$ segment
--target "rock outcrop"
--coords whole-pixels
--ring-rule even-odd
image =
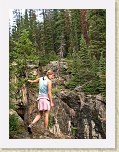
[[[64,139],[67,135],[69,137],[67,138],[88,139],[105,139],[106,137],[106,102],[100,94],[96,95],[86,95],[82,92],[82,88],[81,86],[77,86],[74,90],[75,91],[69,91],[64,88],[60,90],[54,95],[53,96],[54,107],[50,112],[50,117],[51,124],[49,129],[51,133],[55,134],[55,136],[59,137],[62,135]],[[37,114],[38,112],[37,106],[37,102],[36,100],[38,95],[38,91],[37,89],[33,89],[31,85],[26,84],[23,88],[22,91],[23,101],[25,105],[24,120],[25,125],[28,125],[34,118]],[[42,74],[46,72],[48,69],[52,69],[55,73],[56,78],[53,81],[53,88],[56,88],[58,79],[60,80],[60,85],[64,85],[67,80],[72,76],[70,75],[63,75],[57,79],[58,73],[58,67],[59,63],[57,61],[53,61],[45,67],[43,69]],[[45,129],[44,128],[44,118],[41,118],[41,119],[35,126],[41,130]],[[67,70],[67,65],[63,60],[60,64],[60,68],[66,70]]]
[[[106,137],[106,104],[104,101],[98,100],[99,95],[97,96],[84,96],[85,100],[83,101],[81,101],[79,95],[75,93],[72,91],[63,91],[58,93],[57,92],[57,97],[54,98],[55,107],[53,111],[58,121],[59,126],[62,132],[68,134],[69,132],[68,123],[69,125],[69,121],[71,125],[71,129],[70,133],[71,135],[74,128],[76,129],[75,135],[75,138],[84,139],[100,139],[98,138],[105,139]]]
[[[50,110],[51,116],[52,125],[50,129],[49,127],[50,132],[51,132],[57,136],[60,136],[61,134],[66,135],[70,135],[72,139],[73,138],[82,139],[105,139],[106,137],[106,102],[103,100],[101,95],[95,95],[93,96],[89,95],[85,96],[84,93],[80,92],[69,91],[65,90],[66,91],[61,91],[57,93],[53,96],[54,108]],[[25,110],[24,118],[24,122],[25,120],[28,125],[34,118],[37,114],[38,113],[37,106],[37,100],[36,102],[37,96],[37,92],[30,88],[28,90],[27,88],[28,96],[27,98],[28,102],[28,106],[26,112]],[[40,121],[36,124],[36,127],[42,130],[43,130],[44,124],[44,118],[42,117]]]

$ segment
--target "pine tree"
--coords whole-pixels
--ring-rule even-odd
[[[105,93],[105,74],[100,74],[103,72],[104,73],[105,73],[105,69],[106,63],[105,65],[106,51],[106,20],[105,16],[106,14],[105,10],[100,10],[96,9],[98,10],[88,10],[87,13],[87,20],[89,24],[89,28],[88,35],[90,41],[89,42],[88,50],[89,54],[89,60],[90,58],[89,65],[89,78],[91,78],[91,83],[84,87],[85,92],[89,93],[94,94],[102,93],[102,91],[104,95]],[[103,78],[100,76],[103,75]],[[102,72],[101,71],[102,69]]]
[[[36,17],[35,10],[31,9],[29,11],[29,37],[30,41],[34,44],[36,43],[36,36],[37,30],[36,32],[37,26]]]
[[[42,55],[40,52],[40,55],[45,63],[46,64],[50,62],[48,61],[55,60],[56,60],[57,56],[56,58],[56,54],[54,50],[53,39],[53,32],[51,18],[51,11],[49,10],[43,10],[43,19],[44,19],[43,23],[41,27],[41,42],[42,50],[41,48]]]
[[[35,56],[36,57],[41,66],[45,65],[52,60],[58,60],[58,55],[62,58],[68,58],[71,64],[72,77],[70,81],[67,83],[67,87],[73,89],[77,84],[84,86],[83,88],[86,93],[102,93],[104,96],[106,87],[105,88],[106,81],[105,83],[106,78],[105,74],[106,58],[106,10],[98,10],[92,9],[94,10],[64,9],[45,9],[41,10],[27,9],[25,10],[25,14],[22,14],[22,10],[17,10],[13,10],[14,16],[14,22],[12,27],[10,27],[9,39],[10,51],[10,80],[12,76],[13,78],[14,73],[12,72],[15,67],[16,71],[16,77],[22,76],[27,77],[28,70],[25,64],[27,60],[33,61]],[[38,14],[41,15],[42,21],[38,20]],[[13,67],[11,63],[16,63]],[[19,71],[27,71],[24,73]],[[23,79],[19,81],[21,83]]]
[[[57,26],[57,31],[56,44],[56,54],[59,54],[59,49],[61,44],[62,38],[63,37],[65,37],[64,32],[65,28],[64,30],[65,20],[65,11],[66,10],[62,9],[61,10],[60,9],[57,17],[56,28]]]
[[[80,43],[80,52],[79,50],[80,62],[81,62],[80,65],[80,85],[84,85],[84,84],[89,82],[90,80],[90,74],[88,73],[90,73],[89,69],[90,63],[89,53],[87,48],[86,39],[85,41],[84,36],[82,33]]]
[[[10,47],[9,52],[13,52],[13,49],[15,45],[14,45],[13,41],[17,41],[19,38],[20,33],[20,29],[21,15],[20,17],[21,13],[20,10],[14,9],[13,12],[13,23],[10,28],[9,31],[10,29],[9,38],[9,49]],[[14,60],[13,56],[10,56],[10,62],[12,60],[13,61]]]
[[[72,69],[71,73],[72,77],[71,78],[66,84],[66,88],[73,90],[77,85],[80,85],[80,73],[81,69],[80,68],[81,64],[80,60],[79,53],[76,53],[78,52],[74,49],[73,48],[72,58],[73,62],[71,64]]]
[[[87,15],[87,20],[89,24],[89,28],[88,35],[90,40],[89,44],[90,43],[89,49],[91,53],[91,58],[94,54],[95,56],[99,61],[100,57],[102,51],[103,53],[104,58],[106,55],[106,11],[101,9],[102,10],[96,9],[98,10],[93,9],[95,10],[88,10]]]
[[[87,46],[89,45],[89,41],[88,32],[89,24],[86,20],[87,12],[89,10],[85,9],[81,9],[80,11],[81,23],[81,30],[86,42]]]
[[[57,41],[58,36],[59,34],[58,30],[59,26],[58,22],[59,10],[57,9],[53,9],[51,13],[52,19],[51,21],[52,27],[53,41],[53,48],[56,54],[58,54],[59,45],[59,41]]]
[[[89,54],[87,49],[86,40],[85,41],[84,36],[82,33],[80,43],[80,51],[79,51],[81,62],[83,63],[84,67],[84,68],[88,68],[89,62],[88,64],[89,60]]]
[[[13,95],[15,91],[20,89],[26,81],[27,77],[28,79],[28,75],[30,72],[28,66],[29,60],[33,64],[35,63],[36,64],[38,59],[37,56],[33,55],[37,52],[36,51],[34,47],[32,47],[33,45],[31,41],[30,41],[28,37],[29,37],[28,31],[24,30],[23,30],[18,41],[16,42],[15,40],[14,43],[15,44],[14,51],[12,52],[10,52],[10,57],[13,56],[14,61],[12,62],[10,62],[10,79],[17,77],[16,78],[16,83],[12,85],[12,81],[9,82],[11,82],[10,85],[12,89],[11,92],[12,92],[11,96]],[[18,95],[17,93],[16,95]]]
[[[65,28],[64,32],[65,40],[65,56],[66,58],[68,54],[68,50],[69,52],[72,46],[71,33],[71,21],[70,14],[70,10],[66,9],[65,14]],[[69,48],[70,48],[70,49],[69,50]]]
[[[45,47],[46,55],[48,55],[50,61],[51,59],[52,61],[51,53],[50,52],[54,53],[53,52],[53,48],[54,50],[53,43],[53,37],[51,23],[51,17],[50,10],[47,10],[47,11],[44,22],[45,37],[46,42],[45,40]]]
[[[99,69],[97,74],[99,77],[99,89],[100,93],[104,96],[106,96],[106,60],[103,56],[103,54],[102,52],[100,57],[99,64],[99,68],[97,69]]]
[[[78,51],[80,50],[80,46],[81,32],[81,25],[80,10],[78,9],[74,9],[70,11],[71,17],[71,32],[73,44],[73,49],[75,46],[75,50]]]
[[[25,30],[29,31],[29,23],[30,25],[29,20],[28,13],[28,9],[25,9],[24,22],[24,29],[27,29]]]

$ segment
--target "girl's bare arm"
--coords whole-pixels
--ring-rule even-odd
[[[37,83],[38,83],[40,78],[38,78],[34,80],[28,80],[28,82],[32,83],[30,84]]]
[[[48,81],[48,95],[50,102],[52,108],[54,105],[52,101],[52,92],[51,94],[52,86],[52,82],[50,81]]]

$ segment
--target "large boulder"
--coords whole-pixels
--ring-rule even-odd
[[[75,93],[72,91],[63,91],[58,93],[57,94],[58,100],[59,100],[61,104],[63,101],[62,107],[60,110],[61,114],[59,114],[60,120],[58,120],[59,122],[59,124],[64,124],[66,127],[68,122],[63,112],[63,109],[66,113],[66,109],[72,109],[74,110],[75,115],[70,116],[72,115],[69,112],[68,115],[71,121],[72,129],[75,128],[76,128],[76,130],[75,137],[78,138],[82,139],[86,138],[93,139],[98,138],[105,139],[106,137],[106,106],[105,102],[96,99],[97,96],[84,96],[83,98],[84,100],[82,101],[77,93]],[[66,108],[65,103],[68,107],[69,108]],[[68,128],[67,129],[68,131]]]
[[[18,123],[22,126],[24,126],[24,121],[23,120],[18,114],[15,110],[11,109],[9,111],[10,116],[11,115],[15,115],[18,119]]]

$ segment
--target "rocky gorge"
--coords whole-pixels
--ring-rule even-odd
[[[31,73],[31,75],[33,74],[37,76],[42,75],[49,69],[53,70],[55,74],[55,78],[52,83],[53,83],[53,87],[55,91],[53,93],[53,99],[54,107],[50,112],[49,128],[50,134],[49,138],[77,139],[106,139],[106,101],[104,97],[100,94],[90,95],[85,95],[83,91],[81,86],[78,86],[73,90],[72,91],[65,88],[64,86],[67,81],[71,76],[70,73],[70,69],[68,72],[68,66],[66,62],[62,62],[54,61],[52,62],[51,62],[46,66],[42,68],[41,67],[33,68],[33,73]],[[36,100],[38,95],[38,91],[35,87],[34,89],[31,84],[26,83],[20,91],[22,98],[20,101],[16,101],[17,107],[18,105],[17,111],[18,115],[23,119],[19,121],[21,122],[21,126],[24,128],[32,121],[38,112],[37,106],[37,102]],[[32,137],[28,135],[27,130],[25,129],[23,134],[25,134],[23,136],[19,135],[11,138],[27,138],[45,138],[42,133],[43,127],[44,126],[43,121],[44,117],[34,126],[33,130],[33,134]],[[59,75],[59,68],[60,66],[60,70],[67,70],[67,76],[66,74],[62,75]],[[63,87],[58,87],[61,86]]]

